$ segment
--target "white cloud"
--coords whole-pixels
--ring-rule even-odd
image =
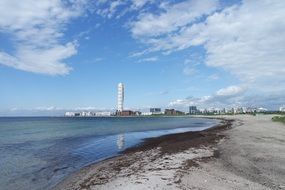
[[[165,90],[164,91],[156,92],[150,92],[145,94],[148,96],[154,96],[161,95],[165,95],[169,94],[169,91]]]
[[[194,53],[192,54],[190,54],[187,59],[184,60],[184,65],[183,74],[188,76],[192,76],[198,74],[198,71],[197,66],[201,64],[203,62],[203,58],[200,54]]]
[[[61,109],[54,106],[43,107],[41,106],[42,107],[37,107],[33,110],[42,111],[52,111],[59,110]]]
[[[210,80],[217,80],[221,77],[217,74],[211,74],[213,75],[209,75],[208,78]]]
[[[186,107],[191,105],[195,105],[204,106],[206,102],[212,98],[211,96],[205,96],[198,98],[190,97],[183,99],[178,99],[169,103],[169,107]]]
[[[216,94],[218,96],[232,96],[242,93],[245,89],[245,88],[238,86],[230,86],[226,88],[223,88],[217,91]]]
[[[114,18],[120,18],[128,13],[136,11],[137,12],[134,13],[143,11],[145,6],[148,4],[154,3],[154,0],[115,0],[113,1],[102,0],[94,2],[95,6],[96,7],[92,7],[93,11],[94,12],[99,15],[105,18],[111,19]]]
[[[132,9],[136,10],[141,8],[147,4],[147,3],[151,3],[155,0],[131,0],[132,2],[132,4],[131,9]]]
[[[264,107],[270,110],[275,110],[279,108],[285,100],[284,94],[279,92],[280,93],[276,93],[256,94],[248,93],[248,88],[244,86],[230,86],[225,88],[220,89],[211,95],[204,96],[200,97],[188,97],[184,99],[178,99],[173,101],[169,103],[168,107],[174,107],[180,109],[186,108],[191,105],[199,106],[197,107],[202,108],[208,108],[212,107],[219,108],[239,107],[243,106],[254,107]]]
[[[72,69],[63,61],[66,59],[77,53],[76,48],[76,42],[69,42],[63,43],[61,39],[64,35],[64,30],[67,23],[72,19],[81,15],[83,8],[85,4],[85,0],[66,1],[56,0],[48,0],[38,1],[28,0],[24,1],[8,0],[2,0],[0,3],[0,33],[9,33],[12,37],[12,43],[14,47],[14,52],[8,52],[0,51],[0,64],[12,67],[18,69],[38,73],[53,75],[59,75],[66,74]]]
[[[197,73],[197,70],[195,68],[191,67],[185,67],[183,70],[183,72],[185,75],[192,76]]]
[[[138,60],[138,62],[154,62],[158,60],[158,58],[156,57],[150,57],[146,58]]]
[[[268,95],[285,93],[285,66],[285,10],[285,1],[275,0],[271,1],[265,0],[256,1],[244,0],[241,3],[215,11],[215,6],[209,6],[208,9],[198,9],[200,14],[192,19],[185,25],[183,19],[173,13],[181,3],[178,3],[172,6],[167,5],[167,10],[159,15],[145,14],[133,23],[131,30],[135,38],[140,39],[142,43],[146,44],[148,52],[155,51],[160,51],[168,54],[174,52],[197,46],[204,46],[205,56],[203,63],[211,67],[219,67],[229,72],[240,80],[240,82],[248,85],[248,91],[255,95],[266,94]],[[185,15],[189,14],[191,19],[191,14],[182,8],[181,15]],[[196,20],[200,15],[205,15],[205,19]],[[241,100],[246,102],[246,98]]]
[[[242,105],[242,95],[245,93],[246,87],[240,86],[231,86],[224,88],[220,89],[213,94],[196,98],[194,97],[189,97],[184,99],[180,99],[173,101],[169,103],[169,106],[176,107],[184,107],[192,105],[195,105],[201,107],[208,108],[206,107],[219,106],[226,107],[231,106]]]
[[[205,42],[205,46],[208,55],[205,63],[210,66],[222,67],[230,71],[230,72],[247,81],[256,81],[261,78],[265,78],[273,80],[278,79],[278,76],[285,75],[284,63],[285,57],[284,51],[285,47],[285,23],[284,19],[285,15],[285,1],[245,1],[241,6],[227,9],[208,18],[204,26],[204,33],[202,32],[199,38],[204,38]]]
[[[100,15],[100,16],[108,18],[112,18],[116,13],[118,8],[126,3],[126,1],[119,0],[116,0],[112,1],[101,1],[95,2],[96,6],[94,9],[95,9],[96,14]]]
[[[216,10],[218,5],[218,1],[214,0],[201,0],[197,1],[191,0],[164,7],[164,11],[158,15],[149,13],[140,15],[137,21],[134,22],[133,21],[131,31],[134,37],[147,37],[163,35],[164,34],[175,31],[186,25],[191,23],[205,15],[209,14],[215,10]]]
[[[285,73],[284,63],[285,57],[284,48],[285,50],[285,18],[285,1],[249,1],[245,0],[240,6],[234,6],[227,8],[220,12],[217,12],[212,15],[208,16],[204,22],[192,24],[175,33],[168,33],[167,37],[150,38],[147,42],[153,50],[160,51],[175,51],[184,49],[198,45],[203,45],[206,51],[206,58],[205,63],[209,66],[222,67],[241,78],[247,81],[255,81],[259,78],[265,77],[272,78],[279,76],[283,76]],[[165,31],[171,31],[176,29],[176,26],[168,26],[172,28]],[[168,22],[173,22],[172,20],[178,18],[173,18]]]

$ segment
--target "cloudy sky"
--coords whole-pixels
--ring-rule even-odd
[[[248,106],[265,107],[269,109],[277,109],[285,103],[285,0],[279,0],[183,0],[112,0],[27,0],[23,1],[13,0],[0,0],[0,115],[56,115],[65,110],[73,110],[112,109],[116,107],[116,90],[118,82],[123,82],[126,87],[126,107],[143,109],[154,106],[165,108],[172,107],[184,110],[190,105],[196,105],[200,108],[213,107]]]

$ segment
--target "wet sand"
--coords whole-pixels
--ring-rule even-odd
[[[185,133],[168,135],[156,138],[147,139],[140,145],[127,150],[121,155],[84,168],[57,185],[56,189],[154,189],[285,189],[285,126],[279,123],[273,123],[270,116],[254,116],[241,115],[224,117],[222,124],[213,128],[199,132],[189,132]]]

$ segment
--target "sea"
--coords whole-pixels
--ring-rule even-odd
[[[16,189],[27,190],[40,190],[51,189],[58,183],[69,175],[85,166],[89,165],[120,154],[127,148],[137,145],[142,142],[144,138],[157,137],[162,135],[192,131],[198,131],[206,129],[219,123],[219,121],[213,119],[187,117],[101,117],[83,118],[53,117],[0,117],[0,190],[12,190]]]

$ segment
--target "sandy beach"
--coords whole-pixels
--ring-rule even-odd
[[[285,189],[285,128],[284,124],[271,121],[272,115],[259,115],[255,116],[247,115],[238,115],[234,116],[223,116],[223,121],[220,125],[205,131],[168,135],[152,139],[148,139],[141,145],[127,150],[121,155],[84,168],[69,177],[54,188],[57,189],[96,189],[100,190],[119,189],[134,189],[138,190],[143,189],[155,189],[159,190],[164,189],[226,189],[254,189],[258,190],[265,189]]]

